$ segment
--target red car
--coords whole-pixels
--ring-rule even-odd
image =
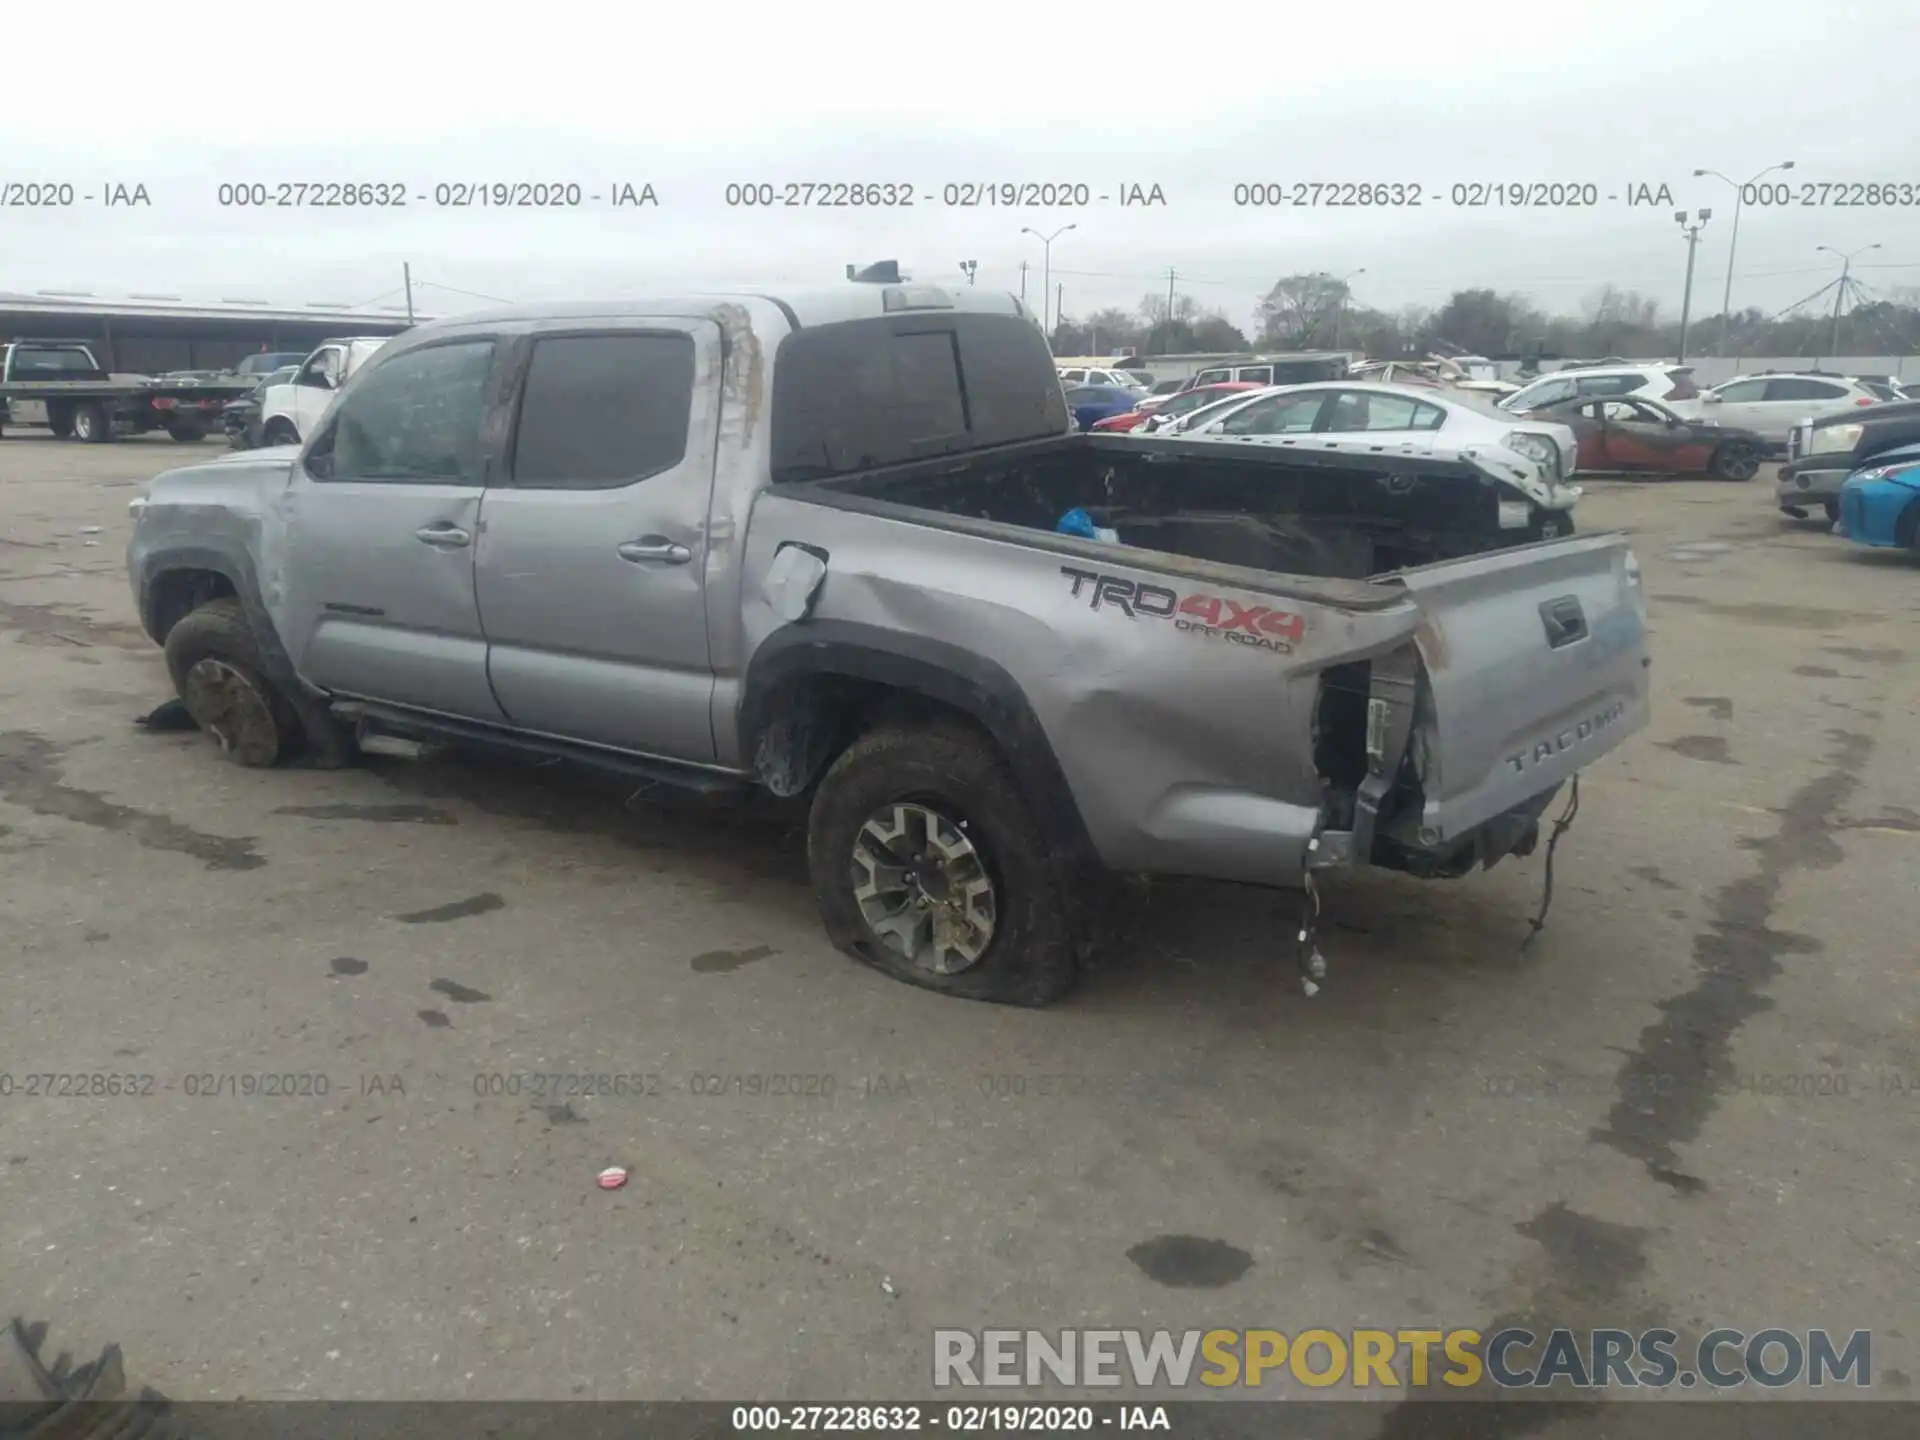
[[[1135,410],[1096,422],[1091,428],[1096,433],[1126,432],[1137,428],[1150,417],[1178,417],[1239,392],[1270,388],[1253,382],[1221,382],[1193,388],[1168,397],[1151,411]]]

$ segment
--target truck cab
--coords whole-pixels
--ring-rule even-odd
[[[392,338],[383,336],[328,339],[303,359],[290,383],[268,387],[262,395],[260,425],[263,444],[269,446],[300,443],[310,435],[346,382]]]
[[[59,340],[18,340],[8,344],[0,352],[0,384],[34,381],[70,381],[110,378],[89,347],[85,343]]]

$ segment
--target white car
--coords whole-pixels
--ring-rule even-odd
[[[1147,388],[1135,375],[1123,370],[1100,368],[1071,367],[1058,370],[1063,386],[1096,385],[1110,385],[1133,391],[1144,392]]]
[[[1577,438],[1570,426],[1506,415],[1489,402],[1423,387],[1331,382],[1272,388],[1241,394],[1154,426],[1152,419],[1135,432],[1227,443],[1278,445],[1302,449],[1472,459],[1504,476],[1546,510],[1571,510],[1582,490],[1565,482],[1576,466]]]
[[[1876,404],[1882,398],[1866,385],[1849,377],[1802,372],[1762,374],[1736,378],[1709,389],[1688,405],[1675,407],[1687,418],[1709,420],[1717,424],[1748,429],[1761,435],[1771,446],[1785,448],[1789,434],[1802,420],[1819,419],[1852,408]]]
[[[1574,398],[1630,396],[1659,401],[1676,407],[1697,397],[1700,392],[1692,380],[1692,366],[1664,365],[1597,366],[1556,371],[1539,377],[1497,401],[1500,408],[1516,415]]]

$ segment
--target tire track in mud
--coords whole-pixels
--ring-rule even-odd
[[[1791,794],[1771,835],[1738,843],[1755,857],[1750,871],[1715,890],[1707,926],[1693,941],[1695,984],[1665,1000],[1615,1074],[1618,1098],[1589,1138],[1641,1162],[1650,1178],[1684,1197],[1706,1189],[1706,1181],[1681,1171],[1678,1148],[1699,1136],[1731,1076],[1733,1039],[1748,1019],[1774,1006],[1764,988],[1782,973],[1786,956],[1819,953],[1818,939],[1772,928],[1772,915],[1790,875],[1834,866],[1844,857],[1835,836],[1848,827],[1840,816],[1876,746],[1871,736],[1831,729],[1826,769]],[[1645,1289],[1645,1231],[1585,1215],[1557,1200],[1514,1228],[1539,1246],[1513,1278],[1523,1298],[1479,1327],[1483,1337],[1517,1326],[1543,1338],[1553,1328],[1672,1326],[1671,1308]],[[1574,1417],[1589,1416],[1603,1432],[1618,1410],[1556,1389],[1540,1399],[1513,1399],[1484,1377],[1476,1387],[1450,1390],[1438,1383],[1414,1390],[1388,1412],[1375,1440],[1522,1440]],[[1670,1420],[1676,1437],[1702,1433],[1684,1409]],[[1672,1084],[1652,1085],[1653,1076],[1671,1077]],[[1444,1401],[1474,1402],[1439,1408]]]
[[[67,784],[57,763],[67,750],[34,732],[0,730],[0,799],[36,814],[126,835],[144,848],[185,854],[201,861],[210,870],[243,872],[267,865],[251,837],[225,837],[207,833],[166,816],[114,802],[100,794]]]

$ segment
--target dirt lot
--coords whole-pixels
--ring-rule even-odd
[[[137,481],[215,448],[151,440],[95,447],[10,436],[0,443],[0,921],[8,961],[0,1046],[5,1300],[82,1350],[120,1341],[135,1379],[178,1397],[897,1397],[929,1394],[933,1327],[1489,1325],[1873,1328],[1876,1390],[1912,1398],[1920,1109],[1915,974],[1920,802],[1911,717],[1920,711],[1920,570],[1777,517],[1769,470],[1750,484],[1593,484],[1582,526],[1633,531],[1653,604],[1657,722],[1588,775],[1547,933],[1519,954],[1542,884],[1540,855],[1452,885],[1373,876],[1330,893],[1326,992],[1303,1000],[1286,945],[1293,909],[1259,891],[1166,886],[1114,965],[1044,1012],[965,1005],[899,985],[840,958],[820,937],[793,820],[524,769],[384,760],[343,772],[241,772],[195,735],[147,735],[130,722],[169,694],[160,656],[137,628],[120,563]],[[538,1094],[530,1075],[639,1076],[640,1095]],[[259,1074],[301,1077],[287,1097],[238,1094]],[[81,1094],[24,1094],[40,1074],[80,1078]],[[93,1075],[146,1077],[131,1095],[95,1096]],[[625,1190],[594,1187],[609,1162],[632,1167]]]

